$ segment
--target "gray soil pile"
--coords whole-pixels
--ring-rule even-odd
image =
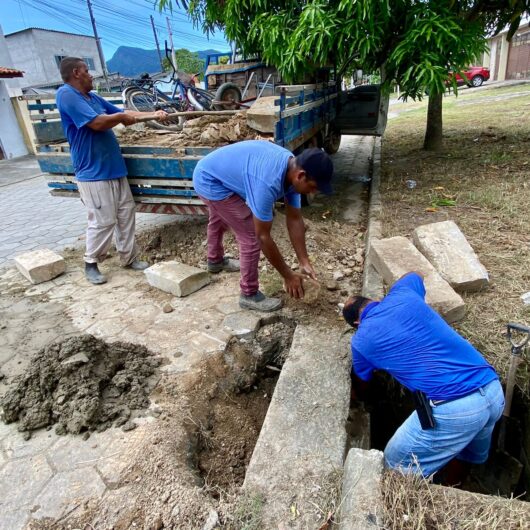
[[[30,431],[55,424],[57,434],[78,434],[85,431],[102,431],[113,425],[121,426],[126,424],[134,411],[148,407],[152,383],[149,379],[155,372],[159,362],[144,346],[118,342],[108,344],[90,335],[85,335],[50,344],[36,354],[26,372],[14,380],[13,384],[1,401],[5,423],[19,422],[18,431]]]
[[[203,146],[210,147],[219,146],[245,140],[261,139],[266,140],[272,137],[260,133],[247,125],[246,114],[242,112],[234,115],[214,115],[210,116],[206,115],[186,121],[183,126],[183,131],[175,132],[159,130],[158,131],[146,129],[142,131],[126,129],[120,134],[120,144],[125,145],[129,144],[138,145],[154,145],[160,147],[171,147],[175,148],[193,146]]]

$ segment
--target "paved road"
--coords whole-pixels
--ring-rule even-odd
[[[10,264],[13,257],[19,253],[45,247],[58,251],[67,246],[80,246],[84,244],[84,234],[86,226],[86,212],[79,199],[52,197],[34,156],[28,156],[15,159],[0,161],[0,213],[1,217],[0,240],[0,268]],[[148,214],[137,214],[137,231],[183,218],[180,216]]]

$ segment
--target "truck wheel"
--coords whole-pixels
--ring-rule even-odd
[[[337,131],[331,130],[328,135],[324,139],[324,150],[329,154],[335,154],[339,150],[341,141],[341,134]]]
[[[483,84],[484,80],[484,78],[480,75],[475,75],[471,80],[471,86],[474,87],[479,87]]]
[[[237,85],[233,83],[228,82],[221,85],[216,92],[215,97],[215,101],[222,101],[227,103],[222,103],[214,104],[214,110],[237,110],[239,107],[233,103],[240,103],[242,98],[241,91]]]

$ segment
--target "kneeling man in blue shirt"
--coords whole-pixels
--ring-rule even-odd
[[[425,410],[414,412],[400,427],[388,443],[384,451],[385,463],[389,468],[401,468],[408,472],[420,473],[426,477],[432,475],[456,457],[457,461],[478,464],[487,461],[494,426],[504,410],[504,396],[498,376],[493,368],[472,345],[452,329],[425,301],[425,288],[421,274],[412,272],[405,275],[392,286],[387,296],[381,302],[358,296],[347,299],[342,314],[350,325],[358,329],[351,341],[354,372],[362,381],[370,381],[374,370],[384,370],[412,392],[421,392],[432,424],[422,426],[420,419]]]

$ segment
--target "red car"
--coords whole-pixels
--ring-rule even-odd
[[[489,69],[482,66],[471,66],[468,70],[464,71],[465,79],[463,79],[459,74],[455,74],[456,81],[458,85],[466,84],[471,87],[478,87],[482,85],[484,81],[488,81],[490,77],[490,73]]]

